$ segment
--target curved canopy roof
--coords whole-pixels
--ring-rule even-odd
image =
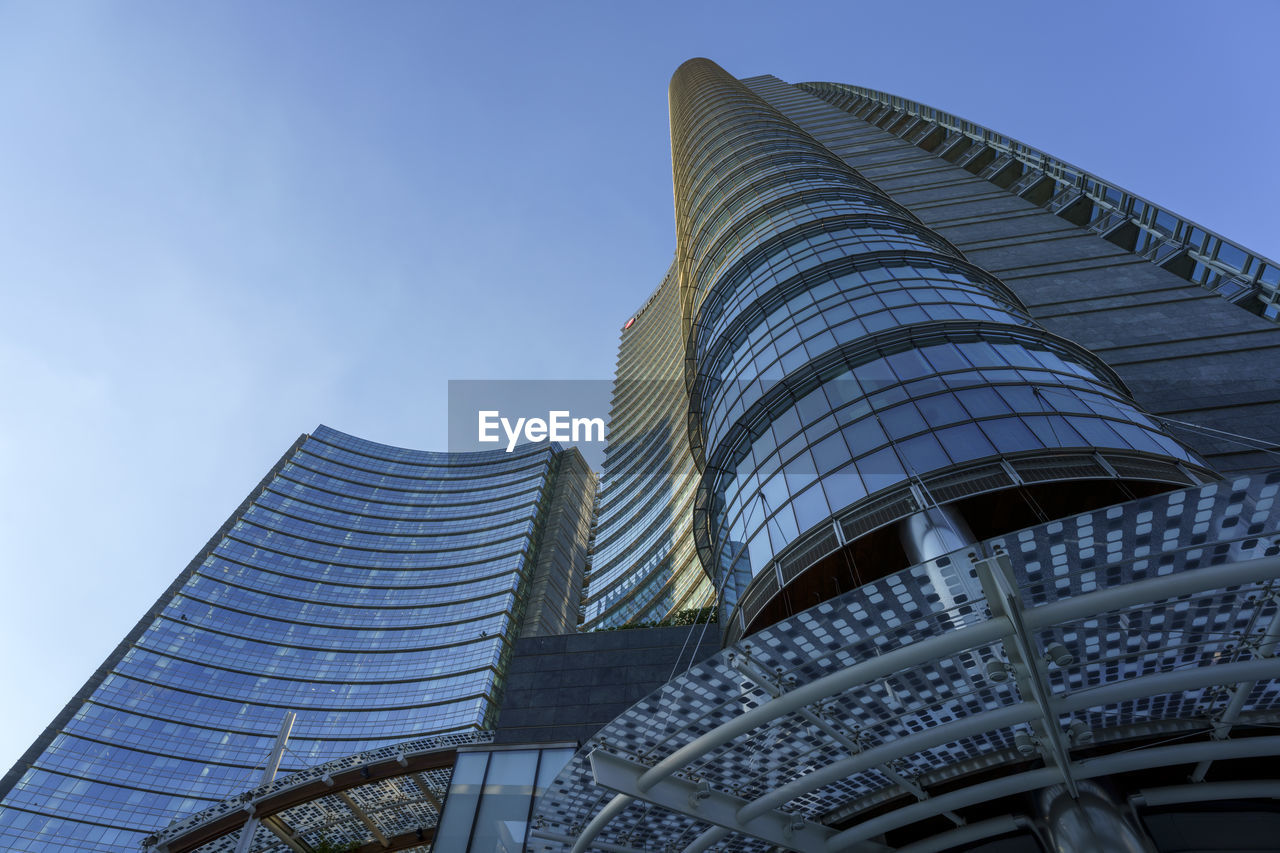
[[[1147,802],[1277,795],[1279,786],[1241,788],[1228,763],[1192,789],[1137,790],[1143,770],[1280,754],[1280,658],[1273,656],[1280,633],[1280,472],[1186,489],[1030,528],[877,580],[750,636],[676,678],[602,729],[568,765],[538,805],[530,851],[770,850],[775,846],[806,851],[885,850],[883,834],[914,851],[946,849],[965,840],[1018,831],[1021,815],[1011,799],[992,815],[987,804],[1053,785],[1069,786],[1104,774]]]

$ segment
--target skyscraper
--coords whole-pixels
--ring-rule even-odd
[[[581,584],[594,478],[576,451],[529,444],[512,453],[435,454],[375,444],[322,426],[296,442],[127,636],[0,784],[0,847],[6,850],[137,850],[141,838],[172,821],[255,785],[288,710],[297,713],[281,768],[285,773],[393,743],[429,736],[453,736],[460,743],[492,728],[512,645],[519,633],[565,633],[576,626],[577,606],[566,606]]]
[[[737,81],[706,59],[681,66],[670,84],[677,235],[676,271],[623,334],[624,354],[639,323],[678,325],[690,449],[699,481],[690,519],[701,567],[715,584],[726,647],[605,726],[570,764],[538,806],[540,850],[854,850],[1039,849],[1176,849],[1179,837],[1215,838],[1195,849],[1250,849],[1275,828],[1273,772],[1253,759],[1280,751],[1264,727],[1280,714],[1280,611],[1273,587],[1280,572],[1275,456],[1280,432],[1280,329],[1275,328],[1277,265],[1129,193],[997,133],[901,98],[838,84],[789,85],[769,76]],[[634,533],[600,524],[598,548]],[[1221,800],[1233,801],[1235,820],[1212,812]]]
[[[1272,471],[1280,439],[1276,264],[1130,193],[987,129],[895,96],[839,84],[734,78],[707,60],[690,60],[671,81],[677,257],[655,292],[624,325],[582,622],[589,630],[655,621],[715,603],[719,626],[546,636],[575,627],[593,478],[575,454],[541,446],[458,457],[385,448],[322,429],[295,446],[8,778],[0,828],[15,849],[116,849],[180,813],[187,816],[147,839],[155,851],[300,849],[329,837],[375,849],[529,850],[899,850],[1176,849],[1176,839],[1214,838],[1194,849],[1258,849],[1280,826],[1263,803],[1275,797],[1280,707],[1280,475]],[[255,788],[254,774],[286,709],[299,710],[287,777]],[[181,710],[172,693],[199,697]],[[342,696],[311,698],[321,684]]]
[[[681,329],[679,272],[673,265],[649,300],[625,323],[618,359],[610,419],[611,429],[602,477],[593,568],[584,606],[584,630],[659,620],[679,611],[712,606],[712,586],[699,564],[693,536],[692,512],[698,477],[688,440],[688,399],[684,384],[684,337]]]
[[[1124,423],[1126,415],[1110,404],[1075,400],[1048,373],[962,392],[969,403],[929,396],[926,405],[952,413],[925,413],[910,402],[883,415],[846,407],[840,417],[845,449],[833,430],[809,444],[823,459],[794,456],[791,471],[776,457],[741,476],[704,484],[706,501],[733,499],[724,511],[742,529],[721,541],[719,560],[745,543],[745,558],[787,545],[820,515],[824,518],[874,491],[886,507],[895,497],[867,484],[860,463],[877,481],[905,483],[900,511],[935,496],[920,492],[933,475],[946,480],[941,497],[1015,490],[998,503],[1007,529],[1070,506],[1035,507],[1048,490],[1054,501],[1069,501],[1063,487],[1038,483],[1090,480],[1094,496],[1078,494],[1082,507],[1159,487],[1150,484],[1193,482],[1187,471],[1165,469],[1150,454],[1163,454],[1173,434],[1221,472],[1266,466],[1267,454],[1225,434],[1241,430],[1264,441],[1275,441],[1275,387],[1265,357],[1251,360],[1215,349],[1212,335],[1274,347],[1272,326],[1242,317],[1213,293],[1274,317],[1280,269],[1194,224],[1018,142],[917,103],[833,84],[792,86],[757,77],[742,92],[768,94],[787,117],[769,124],[770,106],[756,102],[764,117],[699,130],[707,138],[686,143],[714,147],[716,131],[734,135],[738,152],[768,157],[762,142],[771,138],[776,168],[767,160],[738,167],[717,219],[703,227],[680,212],[684,276],[674,270],[623,332],[616,399],[645,412],[663,414],[667,445],[688,440],[677,424],[690,415],[680,408],[686,379],[694,407],[718,393],[738,415],[757,393],[752,380],[775,384],[782,376],[819,368],[811,356],[832,356],[831,342],[872,347],[894,335],[918,340],[920,331],[998,335],[993,323],[1025,336],[1038,328],[1040,346],[1024,346],[1020,364],[1045,347],[1071,347],[1076,361],[1089,361],[1107,395],[1135,393],[1151,413],[1175,420]],[[629,590],[673,584],[666,562],[625,546],[654,519],[602,514],[587,618],[659,617],[670,608]],[[671,307],[675,289],[699,302],[707,291],[749,291],[760,298],[727,309],[712,303],[699,320],[696,344],[665,330],[676,322],[695,323],[691,306]],[[824,539],[801,541],[777,561],[784,572],[803,569],[783,565],[800,551],[832,550],[866,525],[850,517]],[[815,247],[820,222],[860,221],[877,244],[831,234],[832,246]],[[857,432],[882,431],[889,421],[908,419],[919,427],[901,448],[895,439],[869,444]],[[1130,455],[1118,468],[1101,460],[1061,459],[1064,447],[1110,448]],[[792,246],[769,245],[783,231],[810,250],[794,269],[771,269],[769,259],[802,254]],[[999,456],[1025,472],[948,468],[982,456]],[[899,395],[892,368],[866,361],[861,372]],[[694,462],[675,452],[674,482],[692,492]],[[641,455],[635,439],[614,438],[609,461]],[[693,516],[672,510],[665,536],[679,542]],[[836,394],[862,399],[857,382],[837,375],[825,378]],[[702,547],[710,549],[712,516],[700,508]],[[892,193],[871,184],[848,167],[867,166]],[[787,306],[776,284],[787,280],[802,305]],[[766,309],[796,330],[775,330],[758,316]],[[669,354],[648,342],[665,334],[679,339]],[[1077,476],[1058,477],[1042,469],[1075,463]],[[985,412],[979,400],[995,387],[1004,396]],[[869,117],[869,124],[818,99],[818,95]],[[755,275],[745,286],[701,279]],[[752,590],[752,607],[773,598],[761,587]],[[615,423],[631,424],[630,412],[615,403]],[[1136,337],[1132,328],[1143,316],[1159,317]],[[816,294],[815,278],[846,295]],[[731,581],[722,607],[744,593]],[[673,138],[679,158],[681,123],[673,116]],[[860,257],[863,269],[832,285]],[[702,416],[692,416],[694,442],[700,441]],[[723,327],[739,341],[709,340]],[[729,328],[735,310],[756,314]],[[843,468],[856,447],[868,458]],[[974,265],[979,259],[1017,287]],[[611,489],[606,465],[604,498],[625,490]],[[974,258],[944,239],[952,233]],[[700,164],[726,170],[728,158]],[[1230,376],[1228,393],[1212,380]],[[788,229],[779,220],[784,211],[796,224]],[[1093,355],[1121,351],[1104,363]],[[866,505],[874,520],[885,509]],[[728,459],[711,460],[713,468],[729,466]],[[658,446],[654,433],[645,434],[648,446]]]
[[[968,262],[958,250],[740,83],[709,64],[687,66],[673,85],[673,140],[683,320],[687,338],[691,441],[704,474],[693,519],[703,565],[714,567],[721,607],[731,638],[807,607],[880,572],[929,559],[929,540],[941,537],[955,547],[980,520],[994,533],[1020,526],[1033,502],[1054,518],[1169,484],[1190,484],[1208,469],[1126,400],[1124,386],[1102,362],[1081,347],[1046,332],[1001,282]],[[1097,469],[1049,491],[1021,476],[1077,461],[1082,450]],[[818,558],[843,549],[851,571],[833,570]],[[966,514],[953,498],[986,496]],[[900,529],[877,537],[890,520]]]

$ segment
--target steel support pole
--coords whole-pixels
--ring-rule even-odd
[[[1101,786],[1091,782],[1080,782],[1073,791],[1059,784],[1038,792],[1037,799],[1042,825],[1049,837],[1051,849],[1058,853],[1096,853],[1101,850],[1110,853],[1158,853],[1152,841],[1126,818],[1122,809]]]
[[[296,712],[286,711],[272,749],[261,777],[260,786],[265,785],[273,781],[279,768],[286,745],[296,718]],[[251,814],[241,829],[234,853],[248,853],[260,822],[256,815],[252,812],[252,804],[248,804]]]
[[[1064,784],[1072,797],[1077,796],[1076,784],[1070,773],[1070,748],[1052,705],[1052,689],[1044,669],[1045,663],[1024,620],[1024,609],[1013,580],[1011,564],[1007,555],[1001,553],[975,564],[988,602],[994,614],[1008,616],[1014,631],[1006,641],[1006,653],[1013,664],[1019,691],[1024,699],[1030,698],[1040,711],[1039,719],[1032,724],[1039,736],[1041,746],[1051,760],[1062,772]]]

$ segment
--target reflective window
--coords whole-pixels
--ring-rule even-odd
[[[444,814],[432,849],[438,853],[516,853],[524,849],[534,804],[575,753],[572,748],[550,748],[546,749],[518,749],[460,753],[446,800]]]
[[[473,454],[428,453],[375,444],[322,427],[305,439],[202,556],[189,567],[175,593],[139,629],[135,638],[6,797],[0,810],[0,848],[59,851],[92,838],[93,849],[134,852],[142,835],[257,784],[286,708],[298,712],[281,773],[412,738],[482,728],[491,714],[504,647],[517,627],[512,618],[555,455],[548,445]]]

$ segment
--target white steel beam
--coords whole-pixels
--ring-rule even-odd
[[[702,833],[684,849],[683,853],[702,853],[724,838],[729,835],[729,830],[723,827],[714,825]]]
[[[1280,781],[1240,781],[1193,784],[1141,790],[1129,798],[1130,803],[1136,806],[1161,806],[1193,802],[1259,799],[1280,799]]]
[[[647,771],[638,782],[638,790],[643,791],[719,746],[797,709],[926,661],[949,656],[996,640],[1010,631],[1008,619],[997,618],[952,631],[901,647],[810,682],[720,725],[674,751]]]
[[[277,814],[263,819],[262,824],[275,835],[294,853],[308,853],[307,849],[302,847],[295,839],[285,823]]]
[[[545,829],[533,829],[530,833],[530,837],[558,842],[569,846],[575,843],[575,839],[570,836],[552,832]],[[594,842],[590,847],[609,853],[651,853],[653,852],[602,842]]]
[[[571,853],[585,853],[592,845],[595,838],[613,818],[622,813],[634,799],[624,794],[618,794],[598,812],[584,829],[574,844]]]
[[[968,824],[910,844],[898,849],[896,853],[939,853],[961,845],[1016,831],[1030,825],[1029,819],[1023,816],[1005,816]]]
[[[959,808],[1037,789],[1056,783],[1061,775],[1056,768],[1044,768],[993,780],[942,794],[927,801],[915,803],[863,822],[831,838],[821,850],[825,853],[838,853],[857,850],[859,844],[867,839],[938,814],[941,808]],[[1208,757],[1223,759],[1280,754],[1280,735],[1221,742],[1204,742],[1147,748],[1111,754],[1076,763],[1072,767],[1072,774],[1079,780],[1143,769],[1195,762]]]
[[[1032,699],[1040,713],[1033,725],[1049,758],[1061,771],[1064,784],[1073,799],[1078,797],[1077,785],[1070,772],[1070,749],[1058,717],[1052,706],[1052,689],[1044,669],[1044,662],[1024,621],[1024,611],[1012,577],[1012,567],[1008,556],[1002,552],[993,557],[974,564],[993,614],[1007,616],[1014,630],[1006,640],[1006,651],[1014,668],[1018,688],[1024,699]]]
[[[291,710],[285,712],[280,729],[275,740],[262,774],[260,785],[265,785],[273,781],[277,773],[297,714]],[[241,829],[235,849],[235,853],[248,853],[260,822],[255,814],[253,804],[247,804],[250,815]]]
[[[1025,625],[1030,629],[1040,629],[1134,606],[1212,590],[1271,580],[1280,577],[1280,555],[1187,570],[1173,574],[1147,578],[1051,602],[1025,610]],[[1101,573],[1107,566],[1100,566],[1095,570]]]
[[[793,799],[892,759],[1034,719],[1041,712],[1033,703],[1024,702],[963,718],[890,741],[852,757],[835,762],[796,779],[747,804],[738,817],[745,822],[760,812],[781,806]],[[1280,657],[1171,671],[1128,679],[1074,693],[1056,700],[1054,710],[1060,714],[1113,704],[1143,696],[1177,692],[1245,678],[1280,678]]]
[[[863,746],[832,723],[821,717],[807,707],[802,707],[795,712],[824,734],[843,749],[848,756],[863,752]],[[785,692],[783,687],[748,656],[744,654],[731,657],[732,665],[776,698]],[[927,799],[929,795],[923,788],[913,781],[908,779],[888,765],[880,765],[877,770],[919,800]],[[963,825],[965,821],[953,812],[949,812],[944,815],[958,825]]]
[[[737,816],[739,821],[746,822],[771,809],[781,806],[795,798],[897,758],[967,737],[971,737],[1033,719],[1039,713],[1033,704],[1025,702],[960,719],[884,743],[851,757],[834,762],[796,779],[753,801],[746,803]]]
[[[1246,680],[1235,685],[1228,704],[1214,724],[1212,736],[1216,741],[1228,738],[1231,729],[1237,722],[1246,702],[1256,686],[1257,680]],[[1277,608],[1263,637],[1254,649],[1253,656],[1257,658],[1265,658],[1273,656],[1280,641],[1280,605]],[[1212,762],[1205,761],[1197,765],[1190,776],[1191,782],[1202,782]],[[1273,592],[1271,598],[1280,604],[1280,594]]]
[[[589,756],[596,784],[620,792],[705,823],[711,823],[743,835],[760,839],[780,848],[804,852],[819,850],[836,834],[834,830],[821,824],[811,823],[798,816],[776,811],[765,812],[748,823],[738,822],[737,813],[746,801],[704,785],[671,776],[642,792],[637,784],[647,767],[596,748]]]
[[[435,808],[438,817],[443,815],[443,806],[435,791],[431,787],[430,783],[422,773],[416,773],[411,777],[428,802]]]
[[[640,778],[637,788],[642,791],[718,747],[799,708],[907,668],[993,642],[1013,630],[1007,617],[996,617],[986,622],[967,626],[902,647],[814,680],[718,726],[668,754]],[[1198,592],[1274,579],[1280,575],[1280,555],[1190,570],[1171,575],[1150,578],[1045,604],[1024,610],[1024,630],[1029,631],[1141,604]]]

